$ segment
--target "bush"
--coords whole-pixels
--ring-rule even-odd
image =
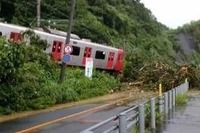
[[[0,70],[0,114],[8,114],[13,112],[18,111],[41,109],[51,106],[55,104],[60,103],[70,102],[102,95],[108,93],[111,89],[115,88],[119,85],[119,81],[115,78],[108,74],[103,72],[94,71],[92,79],[86,78],[84,75],[84,70],[77,68],[66,68],[66,81],[62,84],[58,83],[59,76],[60,70],[60,66],[53,63],[45,53],[35,45],[27,45],[27,46],[23,43],[18,43],[8,42],[3,39],[0,39],[1,44],[0,45],[0,63],[1,61]]]
[[[179,107],[180,106],[186,105],[188,99],[187,94],[178,94],[176,97],[176,103]]]

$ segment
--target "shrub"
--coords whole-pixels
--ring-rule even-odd
[[[179,107],[180,106],[186,105],[188,99],[187,94],[178,94],[176,97],[176,103]]]
[[[102,95],[108,93],[111,89],[115,88],[119,85],[119,81],[115,78],[108,74],[103,72],[94,71],[92,79],[86,78],[84,75],[84,70],[77,68],[66,68],[66,81],[62,84],[58,83],[60,69],[59,65],[53,63],[47,55],[43,51],[42,47],[38,47],[39,44],[35,45],[26,45],[23,43],[15,43],[6,41],[1,38],[0,41],[3,44],[0,44],[0,83],[0,114],[6,114],[11,113],[14,111],[20,111],[36,109],[42,109],[53,105],[57,103],[61,103],[70,102]],[[35,40],[34,43],[38,43]]]

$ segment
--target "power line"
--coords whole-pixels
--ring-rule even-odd
[[[56,8],[48,4],[41,0],[41,6],[48,7],[48,8],[51,12],[52,10],[55,11],[61,15],[66,18],[69,18],[69,16],[68,16],[62,12],[60,11]],[[25,1],[21,1],[20,4],[25,4],[26,5],[33,6],[35,3],[35,5],[38,4],[34,1],[30,2],[29,0],[29,2]],[[10,4],[14,4],[16,2],[4,0],[0,0],[3,2]],[[27,8],[30,10],[35,11],[35,9],[31,8]],[[46,12],[45,14],[47,14]]]
[[[42,1],[41,2],[41,3],[50,8],[51,9],[52,9],[57,12],[61,14],[59,15],[63,15],[63,17],[68,17],[66,18],[70,17],[60,11],[56,8]]]

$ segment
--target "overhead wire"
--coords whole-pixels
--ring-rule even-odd
[[[48,10],[53,11],[51,10],[55,11],[67,19],[68,18],[70,17],[64,13],[60,11],[56,8],[50,5],[43,1],[41,1],[41,6],[47,7]],[[35,4],[36,6],[37,3],[33,1],[29,2],[31,1],[27,2],[29,1],[19,1],[23,4],[24,4],[32,6]],[[0,1],[5,2],[10,4],[14,4],[16,2],[11,1],[3,0]],[[29,8],[29,10],[33,11],[37,11],[33,9],[34,8]],[[43,14],[48,15],[47,13],[43,13]]]

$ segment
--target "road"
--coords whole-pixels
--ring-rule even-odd
[[[79,116],[80,112],[93,108],[99,106],[98,104],[88,104],[86,105],[73,107],[65,109],[58,110],[56,111],[43,113],[27,117],[14,120],[3,123],[0,124],[0,132],[5,133],[22,132],[30,132],[35,131],[39,128],[44,127],[52,124],[54,127],[55,129],[55,123],[61,123],[65,120],[71,121],[69,120]],[[69,116],[65,119],[60,121],[56,121],[54,120],[58,120],[62,118],[66,118],[64,117]],[[84,114],[83,112],[82,114]],[[48,130],[47,132],[49,132]]]
[[[121,111],[125,109],[127,107],[118,107],[113,105],[103,104],[86,104],[88,105],[84,105],[72,107],[64,109],[57,110],[52,112],[47,112],[27,117],[23,118],[16,119],[11,121],[1,123],[0,126],[0,132],[3,133],[12,133],[16,132],[23,133],[35,132],[40,133],[67,133],[65,132],[73,133],[77,133],[90,126],[106,119],[112,116],[117,114]]]
[[[169,117],[163,121],[163,123],[161,127],[158,127],[158,129],[156,133],[199,133],[200,131],[200,113],[199,115],[200,109],[200,94],[198,91],[198,95],[194,96],[191,97],[188,102],[186,106],[178,107],[169,114]]]
[[[130,93],[120,97],[112,99],[111,101],[94,103],[89,103],[81,105],[72,106],[70,107],[52,111],[48,112],[45,112],[29,116],[16,119],[0,123],[0,133],[59,133],[78,133],[83,130],[111,117],[118,114],[131,106],[138,101],[133,100],[135,97],[135,99],[139,99],[139,101],[141,101],[145,100],[150,97],[155,96],[155,93],[145,94],[146,93],[136,92],[131,95],[130,94]],[[127,104],[127,102],[131,102],[131,104]],[[135,96],[132,95],[136,94]]]

